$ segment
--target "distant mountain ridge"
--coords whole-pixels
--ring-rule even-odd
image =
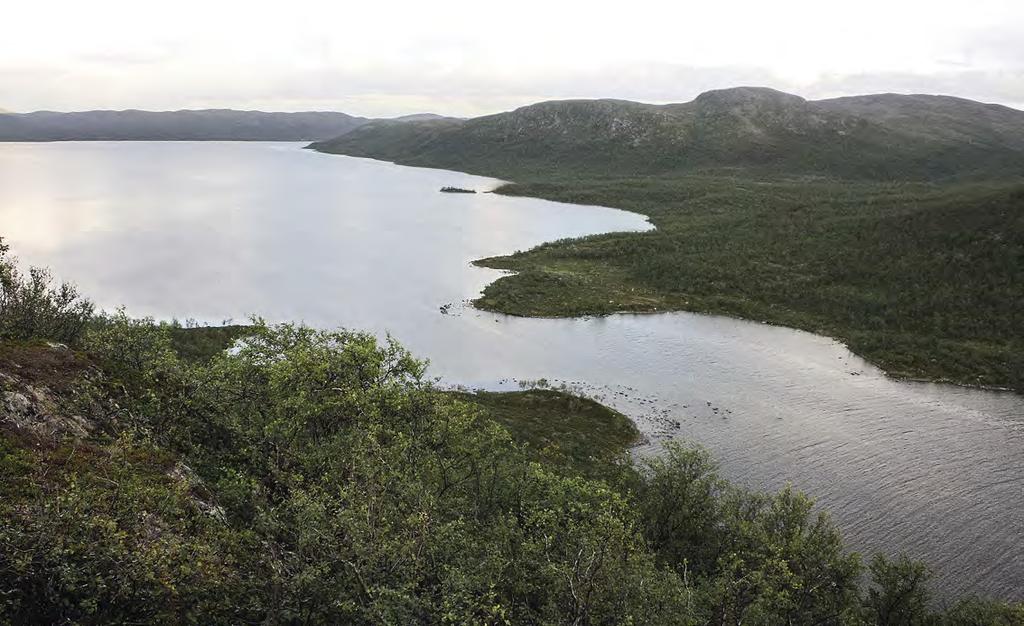
[[[122,140],[251,140],[274,141],[314,141],[339,136],[369,122],[368,118],[358,117],[336,112],[273,112],[209,109],[154,112],[137,110],[111,111],[60,112],[42,111],[21,114],[9,113],[0,115],[0,141]]]
[[[461,119],[434,113],[418,113],[416,114],[410,114],[392,118],[391,121],[399,121],[403,122],[414,121],[433,121],[449,119]]]
[[[945,96],[881,94],[813,101],[767,88],[741,87],[706,92],[688,103],[656,105],[620,100],[574,100],[542,102],[504,113],[465,120],[452,119],[413,121],[402,124],[367,124],[337,138],[312,144],[316,150],[395,161],[404,164],[446,168],[500,176],[551,170],[622,175],[660,175],[692,171],[741,169],[769,174],[818,175],[879,179],[932,179],[981,173],[1024,175],[1024,111]]]

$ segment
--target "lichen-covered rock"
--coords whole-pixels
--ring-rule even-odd
[[[32,406],[30,401],[24,394],[12,391],[4,393],[4,404],[5,414],[15,419],[26,419],[32,413]]]
[[[0,421],[21,431],[26,431],[34,435],[47,438],[64,438],[69,437],[79,439],[89,435],[94,426],[90,421],[79,415],[60,415],[56,409],[57,403],[47,390],[26,386],[23,391],[3,391],[3,401],[0,405]]]
[[[65,346],[58,344],[36,345],[17,343],[0,344],[0,427],[39,438],[55,440],[85,438],[96,429],[95,422],[80,414],[73,401],[79,384],[90,373],[89,365]]]

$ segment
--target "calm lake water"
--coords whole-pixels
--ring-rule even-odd
[[[890,380],[834,340],[790,329],[696,314],[624,315],[578,320],[520,319],[480,312],[463,305],[500,273],[470,266],[471,259],[529,248],[544,241],[599,232],[650,229],[643,216],[615,210],[485,194],[440,194],[443,185],[490,190],[498,181],[446,171],[407,168],[369,160],[323,155],[280,143],[95,143],[0,144],[0,231],[23,262],[49,266],[108,309],[123,304],[131,314],[217,322],[259,314],[271,320],[303,320],[313,325],[389,332],[430,363],[432,373],[447,382],[492,388],[514,388],[517,380],[544,378],[567,383],[632,415],[650,439],[647,452],[671,436],[692,439],[712,449],[727,476],[751,487],[779,488],[788,482],[817,498],[839,523],[851,547],[863,551],[907,552],[932,564],[939,589],[1024,600],[1024,396]],[[452,314],[442,315],[438,308],[450,302]]]

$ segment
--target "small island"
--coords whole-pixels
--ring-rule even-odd
[[[441,192],[446,193],[465,193],[474,194],[477,192],[475,190],[456,187],[450,186],[445,186],[440,189]]]

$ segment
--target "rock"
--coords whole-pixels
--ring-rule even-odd
[[[6,392],[4,395],[4,401],[5,417],[13,418],[15,421],[26,418],[31,414],[32,404],[28,398],[24,394],[17,392]]]
[[[52,438],[83,438],[89,435],[95,426],[81,415],[61,416],[55,415],[55,403],[45,390],[25,387],[24,393],[19,391],[8,391],[3,394],[3,402],[0,406],[0,421],[12,424],[20,430],[25,430],[40,436]]]

